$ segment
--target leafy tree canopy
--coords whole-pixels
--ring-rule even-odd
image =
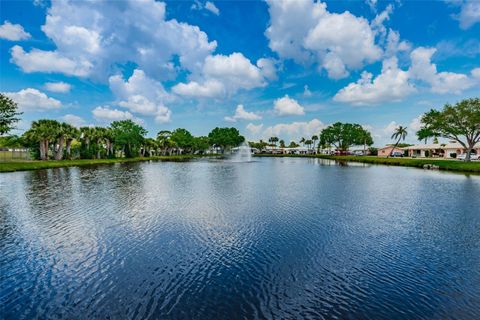
[[[0,135],[6,134],[14,128],[15,123],[19,121],[18,116],[22,114],[21,112],[18,112],[18,108],[17,103],[5,95],[0,93]]]
[[[191,133],[187,130],[182,128],[179,128],[171,132],[170,139],[180,148],[185,149],[189,149],[193,147],[194,142],[194,138]]]
[[[422,129],[426,129],[432,132],[434,136],[439,136],[456,141],[462,145],[467,150],[473,149],[474,145],[480,141],[480,98],[469,98],[456,103],[455,105],[446,104],[441,111],[433,109],[423,115],[421,121],[423,126]],[[470,161],[470,153],[467,152],[466,160]]]
[[[223,149],[230,147],[234,147],[239,145],[246,140],[244,137],[240,135],[238,129],[234,128],[219,128],[217,127],[211,131],[208,135],[211,144],[219,146]]]
[[[358,124],[342,123],[338,122],[333,124],[322,130],[320,137],[320,145],[326,146],[327,145],[331,145],[335,146],[339,150],[345,151],[354,145],[373,145],[373,140],[371,134],[360,125]]]

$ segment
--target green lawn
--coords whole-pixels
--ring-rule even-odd
[[[127,158],[109,159],[99,159],[65,160],[59,160],[37,161],[39,160],[31,161],[18,161],[0,162],[0,172],[7,172],[32,170],[63,167],[96,165],[103,164],[108,164],[129,162],[148,161],[152,160],[155,161],[185,161],[199,156],[191,155],[176,155],[174,156],[143,157],[125,159]]]
[[[372,156],[340,156],[318,155],[276,155],[263,154],[254,156],[275,157],[297,157],[316,158],[329,159],[338,161],[357,162],[373,164],[391,165],[398,166],[404,166],[422,168],[426,164],[438,166],[440,170],[456,171],[463,172],[480,173],[480,161],[468,162],[457,160],[449,160],[430,158],[432,159],[406,158],[387,158]]]

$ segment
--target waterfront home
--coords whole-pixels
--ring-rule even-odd
[[[418,157],[423,158],[427,157],[448,158],[446,159],[456,158],[460,155],[466,153],[466,149],[462,145],[457,142],[452,142],[448,143],[436,144],[431,144],[415,145],[403,148],[405,150],[408,152],[408,156],[413,157]],[[473,148],[472,152],[476,154],[480,154],[480,143],[477,143]]]
[[[378,151],[378,156],[381,157],[387,157],[391,155],[393,149],[393,153],[398,154],[403,154],[404,152],[403,148],[395,147],[395,150],[393,146],[386,146],[382,148],[379,148]]]

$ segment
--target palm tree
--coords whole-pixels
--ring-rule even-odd
[[[301,144],[304,146],[305,146],[305,141],[307,140],[303,137],[302,137],[299,142]]]
[[[66,144],[66,155],[67,159],[71,159],[71,145],[74,139],[78,139],[79,135],[79,130],[76,128],[68,124],[64,123],[61,125],[64,126],[63,130],[64,132]]]
[[[155,153],[156,147],[157,149],[158,144],[156,140],[152,138],[146,138],[143,143],[141,152],[142,156],[152,156],[152,153]]]
[[[73,139],[70,136],[72,129],[75,129],[72,126],[66,123],[59,123],[57,127],[56,133],[57,133],[56,141],[55,160],[62,160],[64,152],[64,145],[69,139],[71,145],[71,141],[70,138]],[[70,151],[70,145],[68,147],[68,154]]]
[[[58,121],[53,120],[41,119],[43,120],[33,121],[30,129],[26,133],[25,131],[24,137],[28,140],[39,143],[39,151],[41,160],[48,160],[48,153],[50,146],[50,142],[55,140],[58,136],[58,132],[60,124]]]
[[[159,131],[157,135],[157,139],[158,145],[162,151],[162,155],[166,155],[168,149],[170,151],[173,146],[173,141],[170,140],[171,134],[172,134],[171,131],[165,130],[161,130],[163,131]]]
[[[85,158],[92,158],[91,147],[90,149],[92,139],[94,138],[94,129],[90,127],[82,127],[78,130],[80,130],[80,139],[82,143],[82,157]]]
[[[307,140],[304,142],[305,144],[306,145],[309,147],[309,150],[312,144],[312,140]]]
[[[96,145],[95,148],[97,152],[96,153],[96,158],[99,159],[101,158],[101,152],[104,147],[103,143],[105,142],[107,133],[107,129],[102,127],[93,127],[91,133],[91,138],[95,141]]]
[[[426,145],[428,140],[428,139],[435,136],[434,132],[430,129],[426,127],[422,127],[416,134],[419,141],[425,140],[424,141]]]
[[[319,139],[317,135],[313,135],[311,139],[313,143],[313,149],[315,149],[315,144],[318,139]]]
[[[407,127],[399,126],[395,129],[395,130],[391,137],[391,139],[398,139],[394,146],[393,147],[390,155],[391,157],[395,149],[398,145],[401,140],[405,140],[406,137],[408,133],[407,132]]]
[[[269,143],[270,142],[276,146],[274,147],[278,146],[276,144],[279,140],[279,138],[277,137],[272,137],[269,139]]]

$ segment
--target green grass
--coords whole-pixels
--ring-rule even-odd
[[[467,162],[456,160],[432,159],[404,158],[388,158],[372,156],[340,156],[318,155],[278,155],[262,154],[254,156],[267,157],[297,157],[314,158],[329,159],[338,161],[357,162],[372,164],[400,166],[423,168],[424,164],[429,164],[437,166],[441,170],[461,172],[480,173],[480,161],[472,162]]]
[[[186,161],[200,156],[192,155],[175,155],[173,156],[141,157],[136,158],[100,159],[92,159],[70,160],[55,160],[41,161],[37,160],[33,161],[18,161],[0,162],[0,172],[7,172],[31,170],[65,167],[98,165],[130,162],[149,161]]]

